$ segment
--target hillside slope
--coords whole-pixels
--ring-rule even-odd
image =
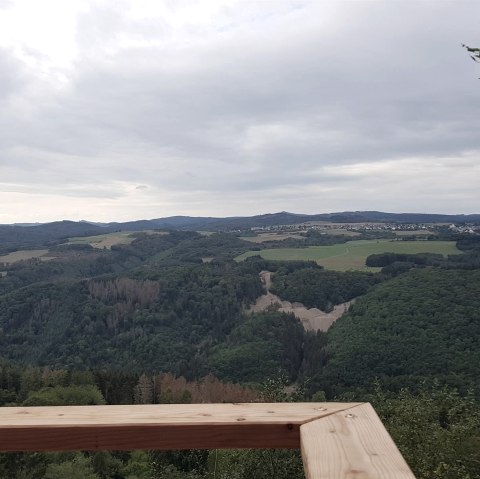
[[[422,380],[436,380],[462,389],[479,388],[480,340],[480,270],[464,271],[427,268],[411,270],[396,278],[378,285],[363,297],[329,330],[326,351],[328,359],[322,374],[324,386],[333,394],[348,390],[369,388],[376,377],[393,390],[407,386],[417,390]]]

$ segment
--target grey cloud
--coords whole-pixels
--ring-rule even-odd
[[[24,87],[26,79],[21,65],[9,51],[0,47],[0,102],[4,107],[6,101],[13,95]]]
[[[257,25],[247,29],[235,17],[236,9],[224,13],[232,22],[218,36],[195,30],[189,42],[172,42],[172,27],[166,21],[132,19],[125,8],[93,7],[81,16],[78,25],[79,56],[66,89],[52,88],[39,98],[29,91],[32,108],[26,116],[13,109],[6,130],[10,138],[0,145],[0,153],[11,166],[7,176],[12,181],[24,174],[23,167],[41,166],[33,183],[47,187],[54,182],[80,185],[72,194],[98,190],[108,181],[131,182],[137,190],[146,182],[152,191],[204,191],[231,195],[262,190],[280,204],[285,187],[296,190],[298,197],[315,197],[315,192],[337,187],[336,202],[353,201],[363,185],[353,186],[355,177],[335,172],[332,167],[417,157],[427,165],[443,154],[461,158],[467,151],[478,150],[480,91],[471,66],[459,45],[478,27],[469,19],[478,17],[480,6],[468,2],[468,11],[458,7],[459,2],[350,2],[339,5],[338,18],[324,23],[321,2],[285,2],[280,15],[272,4],[256,14]],[[0,87],[10,95],[22,95],[13,78],[5,81]],[[15,72],[11,65],[4,68],[0,55],[0,71]],[[317,187],[302,196],[303,187]],[[129,47],[118,47],[127,38]]]

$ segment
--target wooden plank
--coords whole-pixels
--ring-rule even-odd
[[[416,479],[370,404],[367,403],[312,421],[301,426],[300,430],[302,455],[307,479]]]
[[[100,426],[84,426],[48,428],[47,427],[10,429],[5,435],[0,434],[0,451],[84,451],[107,450],[128,451],[138,449],[168,450],[177,449],[211,449],[244,448],[289,448],[298,449],[300,442],[300,425],[242,425],[230,426],[221,423],[220,425],[186,426]]]
[[[324,417],[346,409],[358,403],[247,403],[243,404],[202,404],[103,406],[26,407],[0,408],[0,451],[91,450],[175,449],[186,448],[260,448],[273,447],[298,448],[300,444],[300,426],[306,422]]]

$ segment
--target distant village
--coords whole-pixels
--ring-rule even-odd
[[[307,223],[284,225],[277,225],[254,227],[250,228],[252,232],[267,232],[304,231],[315,230],[328,232],[329,230],[362,231],[373,231],[412,232],[427,234],[430,233],[435,234],[435,230],[440,227],[444,228],[447,227],[451,232],[473,234],[480,234],[480,224],[463,224],[459,225],[413,223],[406,224],[400,223],[313,223],[307,222]]]
[[[459,225],[451,224],[448,229],[452,231],[453,232],[459,233],[480,234],[480,225],[476,224],[471,224]]]

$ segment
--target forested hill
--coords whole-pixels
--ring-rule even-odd
[[[231,259],[252,246],[232,235],[219,234],[204,236],[191,232],[172,231],[167,234],[139,234],[130,245],[118,245],[109,250],[96,250],[88,245],[57,246],[57,259],[45,262],[34,260],[18,262],[9,268],[8,275],[0,279],[0,345],[3,357],[23,363],[75,369],[103,367],[155,372],[168,371],[191,378],[199,378],[211,372],[236,381],[261,381],[279,369],[286,371],[292,380],[296,379],[303,356],[304,331],[299,322],[290,316],[275,312],[254,315],[245,322],[244,309],[264,292],[258,274],[269,265],[260,259],[238,264]]]
[[[10,225],[0,225],[0,254],[21,249],[47,247],[57,244],[73,236],[84,236],[101,234],[112,230],[84,222],[62,221],[28,226]]]
[[[470,389],[480,390],[480,270],[467,271],[427,268],[412,270],[380,285],[356,302],[347,315],[335,324],[328,333],[325,350],[328,358],[322,372],[322,382],[331,395],[358,389],[368,390],[375,379],[380,380],[388,389],[399,390],[404,387],[418,389],[424,380],[457,387],[465,393]]]
[[[194,379],[211,372],[231,381],[261,381],[279,369],[285,370],[292,381],[315,377],[315,387],[329,395],[368,387],[378,375],[393,389],[427,378],[437,377],[452,385],[470,386],[478,364],[474,346],[480,336],[476,291],[480,290],[478,275],[479,242],[474,238],[460,239],[458,244],[466,253],[449,259],[422,255],[385,255],[386,266],[381,273],[323,271],[316,263],[269,261],[255,257],[240,264],[231,259],[252,248],[252,244],[228,234],[201,235],[194,232],[171,231],[166,234],[138,233],[131,244],[112,246],[111,250],[95,249],[88,245],[62,245],[53,249],[58,258],[45,262],[38,260],[21,261],[10,266],[7,276],[0,278],[0,345],[3,357],[17,361],[55,367],[86,369],[96,366],[134,369],[138,371],[168,371]],[[274,271],[272,290],[283,299],[328,311],[335,305],[357,298],[357,302],[349,314],[340,320],[328,334],[309,339],[298,321],[291,316],[272,311],[246,318],[244,312],[264,291],[258,274],[263,270]],[[460,322],[463,317],[469,326]]]
[[[98,249],[87,243],[52,244],[48,261],[36,257],[4,265],[0,279],[0,350],[6,362],[0,362],[0,400],[5,404],[61,404],[133,401],[156,402],[191,401],[194,388],[185,381],[204,383],[207,376],[226,394],[230,388],[220,382],[240,383],[266,392],[262,400],[372,400],[419,478],[458,479],[478,477],[480,372],[480,236],[454,234],[461,255],[381,253],[366,259],[379,268],[375,272],[329,271],[310,261],[266,261],[257,255],[237,264],[235,257],[260,246],[224,232],[205,235],[191,231],[172,230],[135,233],[126,243]],[[49,458],[45,456],[0,456],[0,476],[26,479],[74,477],[70,471],[98,471],[81,477],[123,479],[162,477],[181,479],[211,479],[210,454],[203,456],[201,470],[188,461],[187,452],[169,456],[146,456],[140,461],[128,456],[77,456]],[[306,331],[293,315],[281,313],[275,305],[253,315],[246,311],[265,291],[259,276],[264,270],[273,273],[272,291],[282,298],[329,311],[337,303],[356,300],[350,311],[339,319],[327,333]],[[288,455],[263,457],[236,453],[224,470],[227,477],[242,464],[238,478],[301,479],[301,464]],[[152,390],[158,378],[167,375],[174,384],[183,384],[182,390]],[[273,460],[279,466],[274,473],[259,477],[255,470],[268,470]],[[163,471],[157,476],[150,472],[155,465]],[[328,236],[328,242],[344,239]],[[124,472],[131,467],[137,472]]]

